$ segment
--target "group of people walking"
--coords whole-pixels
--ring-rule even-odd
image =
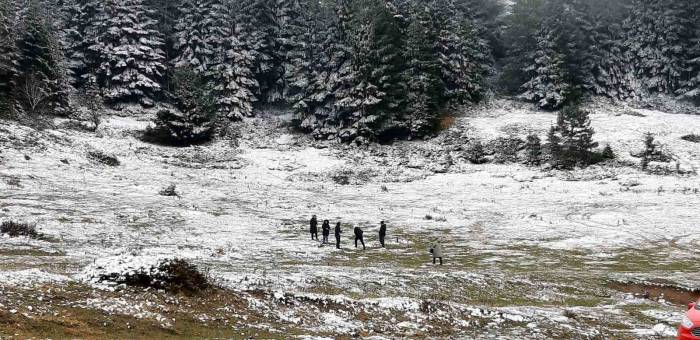
[[[443,264],[442,259],[442,247],[440,243],[436,241],[433,241],[430,246],[430,252],[433,258],[433,264],[435,264],[438,258],[441,266]],[[324,220],[321,227],[322,235],[322,244],[328,244],[331,228],[329,220]],[[355,248],[358,248],[358,241],[362,244],[363,250],[366,249],[363,235],[364,231],[359,227],[354,227],[353,231],[354,235]],[[318,241],[318,220],[316,215],[313,215],[310,221],[310,229],[311,239]],[[387,227],[385,221],[381,221],[379,231],[379,242],[382,248],[385,248],[385,240],[387,232]],[[334,230],[336,249],[340,249],[340,243],[342,231],[340,222],[337,222]]]
[[[322,235],[322,243],[325,244],[329,243],[329,238],[331,229],[329,220],[324,220],[321,227]],[[310,222],[310,227],[311,239],[318,241],[318,221],[316,215],[313,215]],[[355,247],[358,248],[358,242],[362,244],[364,250],[366,249],[363,234],[363,230],[359,227],[355,227],[353,231],[355,236]],[[379,239],[381,247],[385,247],[385,240],[387,227],[384,221],[380,222]],[[335,226],[334,232],[336,244],[336,248],[340,250],[340,239],[342,234],[341,223],[337,222]]]

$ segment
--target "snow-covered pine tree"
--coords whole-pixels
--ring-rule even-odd
[[[458,23],[455,17],[456,10],[453,0],[435,0],[431,5],[431,12],[433,28],[437,36],[435,47],[439,65],[442,83],[444,84],[444,98],[440,98],[440,102],[463,103],[471,99],[467,90],[470,85],[469,82],[468,67],[464,50],[463,41],[458,34],[460,32]]]
[[[526,164],[533,165],[539,165],[542,160],[542,147],[540,137],[536,134],[531,134],[527,136],[526,141],[525,147],[526,153]]]
[[[402,39],[400,30],[397,22],[383,1],[369,0],[355,0],[350,2],[349,10],[352,15],[346,27],[349,29],[348,42],[352,59],[350,71],[342,79],[341,86],[337,92],[335,107],[337,117],[340,117],[339,137],[346,142],[358,136],[374,139],[379,134],[394,133],[397,124],[402,125],[404,119],[400,117],[405,96],[404,80],[400,77],[402,70]]]
[[[10,101],[11,91],[15,83],[17,74],[17,68],[19,61],[19,54],[16,43],[17,35],[17,18],[16,16],[17,10],[13,1],[0,1],[0,112],[0,117],[8,112],[11,105]]]
[[[283,74],[283,91],[282,96],[286,103],[293,107],[303,99],[311,81],[312,71],[311,59],[312,55],[313,34],[315,29],[313,15],[310,11],[309,0],[278,0],[277,13],[279,28],[277,39],[281,57]]]
[[[97,38],[89,48],[101,61],[97,73],[98,84],[105,89],[104,97],[111,103],[128,102],[137,102],[145,106],[151,106],[155,103],[151,99],[161,91],[160,80],[165,70],[164,57],[162,49],[163,42],[159,33],[154,29],[156,22],[151,18],[152,12],[145,7],[141,0],[105,0],[103,4],[104,9],[98,17]]]
[[[179,10],[183,7],[184,0],[144,0],[144,5],[149,9],[153,11],[153,19],[157,21],[156,29],[164,38],[164,50],[167,61],[174,59],[176,52],[174,47],[176,40],[175,32],[177,23],[180,17],[183,13]]]
[[[341,73],[350,69],[346,66],[349,60],[348,48],[345,44],[345,36],[341,22],[342,16],[337,15],[338,11],[342,11],[343,7],[338,7],[333,3],[316,3],[312,2],[309,7],[314,22],[315,32],[312,36],[310,65],[312,74],[310,83],[305,96],[295,107],[295,125],[304,131],[311,133],[316,139],[326,139],[337,133],[336,124],[333,120],[334,116],[335,90],[340,84],[340,80],[344,77]]]
[[[65,45],[64,49],[67,66],[70,71],[71,83],[77,88],[82,88],[85,84],[94,80],[94,75],[99,63],[95,56],[89,48],[95,41],[97,32],[96,21],[102,8],[100,1],[94,0],[69,0],[64,4],[63,9],[66,19],[64,30]]]
[[[652,78],[653,83],[657,84],[657,91],[669,94],[673,94],[681,87],[687,55],[690,47],[690,29],[694,23],[690,23],[691,13],[687,11],[691,5],[688,1],[678,0],[663,0],[661,4],[662,8],[660,20],[657,27],[660,32],[658,36],[660,39],[656,48],[660,50],[660,64],[661,66],[656,77]]]
[[[214,57],[206,75],[209,82],[219,115],[232,120],[239,120],[253,115],[253,104],[256,100],[254,92],[258,85],[253,73],[255,59],[244,43],[239,39],[242,29],[240,24],[232,20],[234,16],[233,9],[229,3],[225,3],[214,0],[210,2],[209,11],[221,13],[213,16],[212,26],[216,27],[216,31],[210,35],[209,44],[216,48]]]
[[[235,21],[242,25],[241,34],[246,38],[240,40],[246,45],[249,52],[255,59],[255,66],[254,73],[259,86],[256,95],[261,103],[275,103],[281,100],[284,86],[282,79],[284,71],[282,67],[281,57],[277,40],[279,27],[276,15],[276,2],[268,0],[241,0],[236,2],[237,6]]]
[[[347,47],[348,57],[339,72],[339,82],[334,91],[333,118],[336,129],[335,136],[346,142],[354,140],[357,136],[368,136],[373,134],[372,126],[378,123],[379,116],[374,108],[380,103],[384,94],[379,90],[378,86],[371,81],[371,54],[373,34],[370,15],[367,6],[371,6],[373,0],[352,0],[346,1],[340,0],[338,6],[339,16]]]
[[[556,109],[562,107],[570,98],[572,91],[572,86],[569,82],[567,71],[565,67],[565,56],[557,50],[557,44],[558,38],[557,33],[545,27],[538,35],[538,49],[535,54],[531,64],[525,68],[526,72],[531,75],[531,79],[522,86],[524,91],[519,97],[525,100],[533,102],[543,109]]]
[[[212,36],[219,27],[215,26],[221,22],[217,18],[221,13],[216,8],[212,8],[212,4],[216,5],[218,1],[202,0],[183,0],[180,9],[180,15],[175,26],[173,47],[175,51],[173,63],[176,68],[192,67],[195,72],[206,73],[220,46],[213,46],[212,42],[219,40]]]
[[[630,51],[631,59],[634,63],[636,74],[647,91],[651,93],[673,93],[679,88],[688,49],[687,29],[691,26],[689,13],[685,13],[688,6],[683,1],[673,0],[632,0],[629,15],[625,22],[628,32],[625,42]]]
[[[696,104],[700,104],[700,1],[685,0],[683,2],[689,16],[688,23],[689,24],[687,41],[686,42],[688,47],[686,51],[684,73],[682,77],[681,87],[676,93],[682,98],[693,100]]]
[[[484,60],[492,60],[494,57],[501,58],[505,56],[505,49],[503,41],[504,14],[505,8],[504,2],[488,0],[454,0],[456,9],[455,15],[461,24],[467,23],[472,27],[474,38],[483,41],[483,45],[488,49],[484,50],[489,56]]]
[[[441,107],[441,94],[445,88],[441,80],[440,68],[437,56],[435,52],[434,43],[437,39],[437,34],[433,29],[430,16],[429,9],[419,5],[412,10],[411,21],[407,29],[405,54],[406,66],[405,74],[408,92],[407,101],[408,125],[412,136],[423,136],[432,132],[437,126],[439,111]]]
[[[374,135],[384,140],[400,137],[406,133],[406,119],[404,115],[407,90],[403,75],[405,65],[403,53],[405,43],[401,28],[403,24],[403,17],[397,17],[383,1],[373,1],[372,6],[368,6],[372,14],[370,25],[369,47],[370,51],[368,60],[369,82],[375,84],[381,96],[381,102],[372,107],[372,114],[378,116],[371,128]]]
[[[589,40],[588,48],[590,52],[589,57],[585,62],[590,70],[592,79],[590,91],[594,94],[608,97],[619,100],[635,99],[639,96],[634,86],[635,82],[634,69],[631,62],[627,59],[629,55],[625,49],[623,40],[624,34],[622,26],[618,23],[619,16],[614,15],[615,11],[604,3],[595,3],[595,7],[591,7],[590,20],[590,26],[583,28]]]
[[[507,45],[507,52],[503,62],[503,70],[500,79],[501,85],[506,92],[514,94],[521,92],[521,86],[532,79],[532,74],[528,71],[536,57],[537,47],[539,43],[538,34],[541,30],[541,21],[545,0],[516,0],[510,9],[510,13],[507,17],[503,38],[505,47]]]
[[[62,51],[53,32],[48,11],[38,0],[27,0],[26,9],[23,13],[23,31],[18,41],[18,49],[19,57],[17,70],[18,74],[14,97],[18,100],[24,112],[32,116],[40,114],[55,114],[64,115],[68,113],[69,104],[65,78],[65,73],[62,56]]]
[[[594,131],[592,127],[588,111],[582,109],[576,104],[565,106],[558,114],[556,126],[550,133],[556,134],[553,139],[550,135],[550,143],[557,140],[560,144],[559,156],[556,163],[567,168],[571,168],[579,164],[587,165],[591,163],[593,157],[592,150],[598,146],[598,143],[593,141]]]
[[[175,89],[171,95],[176,109],[165,109],[158,112],[155,122],[155,127],[148,130],[145,135],[146,140],[173,145],[187,146],[205,142],[211,139],[213,133],[216,107],[214,99],[210,96],[207,81],[200,73],[189,68],[176,69],[171,80],[174,84],[169,87]]]
[[[466,93],[471,102],[475,102],[481,100],[488,86],[486,82],[489,75],[493,74],[494,61],[488,41],[481,37],[483,35],[479,33],[482,29],[478,27],[478,23],[467,20],[463,20],[459,29],[459,36],[462,41],[464,58],[466,71],[464,80]]]

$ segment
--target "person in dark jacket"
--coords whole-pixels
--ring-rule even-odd
[[[386,225],[384,221],[381,221],[381,223],[379,231],[379,240],[382,248],[386,247],[385,246],[386,229],[387,229]]]
[[[334,232],[335,232],[336,248],[339,249],[340,249],[340,239],[342,231],[341,230],[341,223],[339,222],[337,222]]]
[[[310,227],[311,239],[314,240],[318,240],[317,220],[317,219],[316,215],[313,215],[310,221]]]
[[[365,246],[363,239],[363,230],[360,228],[359,227],[355,227],[354,229],[355,241],[355,245],[356,249],[358,245],[358,240],[362,243],[363,247],[363,250],[366,249]]]
[[[324,220],[324,221],[322,225],[322,237],[323,235],[322,243],[324,244],[328,243],[329,239],[330,229],[330,225],[329,220]]]

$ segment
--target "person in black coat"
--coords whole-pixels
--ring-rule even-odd
[[[330,225],[329,220],[324,220],[323,224],[322,225],[322,232],[323,238],[322,243],[328,243],[329,239],[330,229]]]
[[[317,219],[316,215],[313,215],[310,221],[310,227],[311,239],[314,240],[318,240],[317,220]]]
[[[341,230],[341,223],[339,222],[338,221],[335,227],[335,232],[336,248],[339,249],[340,249],[340,239],[342,231]]]
[[[354,228],[355,241],[355,245],[356,249],[358,245],[358,240],[362,243],[363,247],[363,250],[366,249],[365,246],[363,239],[363,231],[361,228],[357,227]]]
[[[381,223],[379,231],[379,240],[382,248],[386,247],[385,246],[386,229],[387,229],[386,225],[384,221],[381,221]]]

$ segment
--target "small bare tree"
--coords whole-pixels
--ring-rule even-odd
[[[99,101],[100,101],[99,91],[96,84],[92,81],[89,83],[83,98],[85,107],[88,110],[86,118],[93,124],[91,129],[93,132],[97,130],[102,122],[101,117]]]
[[[47,106],[50,96],[50,94],[46,87],[44,82],[34,73],[29,73],[24,79],[19,89],[20,91],[20,95],[25,112],[30,116],[35,117],[46,112]]]

